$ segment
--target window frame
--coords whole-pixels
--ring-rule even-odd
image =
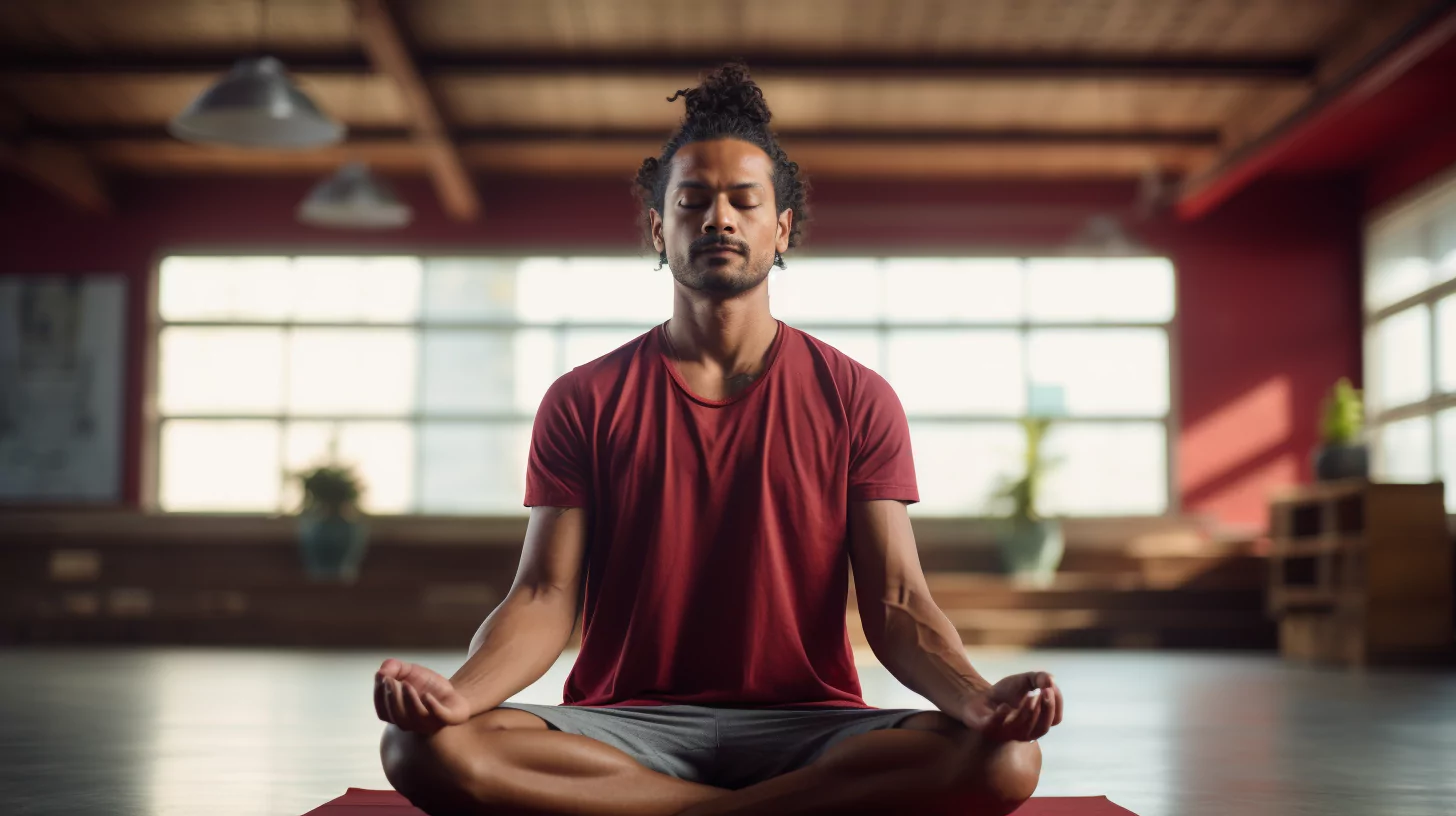
[[[144,357],[140,493],[142,506],[146,511],[174,515],[218,515],[275,516],[275,511],[248,512],[164,510],[160,502],[160,446],[162,425],[169,420],[203,419],[216,420],[243,419],[286,421],[294,415],[161,414],[158,369],[162,331],[169,326],[206,327],[253,327],[378,329],[423,328],[511,332],[520,329],[552,329],[560,342],[568,330],[644,329],[642,323],[631,321],[580,322],[575,320],[535,321],[517,320],[357,322],[292,321],[163,320],[160,307],[161,263],[171,257],[309,257],[313,256],[450,258],[603,257],[632,257],[634,253],[621,248],[572,247],[568,253],[559,248],[514,247],[510,249],[379,247],[308,246],[259,247],[193,246],[161,249],[150,266]],[[881,361],[886,361],[891,330],[1014,330],[1025,344],[1034,331],[1050,329],[1131,329],[1163,331],[1166,340],[1168,405],[1163,416],[1066,416],[1052,419],[1083,424],[1160,423],[1164,431],[1164,513],[1150,516],[1066,516],[1103,519],[1172,517],[1182,512],[1177,479],[1182,408],[1181,397],[1179,273],[1170,256],[1148,253],[1126,255],[1079,251],[1054,252],[1043,248],[982,247],[970,251],[945,248],[938,250],[862,252],[844,251],[796,253],[796,259],[993,259],[1090,258],[1105,259],[1157,257],[1168,261],[1173,273],[1174,309],[1170,320],[1158,322],[1033,321],[1026,313],[1019,321],[907,323],[880,319],[875,321],[795,322],[791,325],[804,331],[867,330],[877,333]],[[906,414],[911,423],[976,424],[1014,422],[1019,417],[981,414]],[[491,412],[430,416],[431,421],[506,423],[531,421],[534,417],[523,412]],[[418,425],[425,415],[418,411],[403,415],[306,415],[306,421],[395,421]],[[516,518],[518,514],[443,514],[452,518]],[[940,521],[982,518],[981,514],[927,516]],[[434,517],[442,514],[406,512],[386,515],[404,517]],[[644,263],[655,264],[657,258],[638,251]],[[1024,376],[1029,376],[1029,355],[1023,355]],[[565,353],[564,342],[557,343],[557,357]]]
[[[1367,394],[1366,442],[1371,452],[1373,477],[1381,477],[1385,455],[1381,442],[1383,429],[1390,424],[1411,419],[1425,419],[1430,427],[1430,473],[1434,481],[1446,481],[1441,469],[1442,449],[1437,419],[1442,412],[1456,408],[1456,390],[1441,391],[1441,336],[1438,311],[1439,303],[1449,297],[1456,297],[1456,277],[1428,286],[1421,291],[1374,310],[1368,306],[1375,263],[1374,248],[1379,242],[1379,233],[1417,221],[1421,252],[1426,259],[1434,257],[1434,217],[1456,204],[1456,167],[1452,167],[1371,212],[1364,221],[1362,238],[1361,297],[1363,369],[1362,376],[1367,392],[1382,374],[1378,333],[1381,326],[1392,317],[1416,309],[1425,310],[1429,327],[1427,339],[1429,391],[1423,399],[1368,411],[1370,401]]]

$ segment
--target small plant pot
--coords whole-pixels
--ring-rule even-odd
[[[1004,566],[1014,583],[1025,586],[1044,588],[1052,584],[1064,553],[1064,537],[1060,521],[1045,519],[1035,522],[1013,522],[1006,525],[997,537]]]
[[[338,583],[353,583],[356,579],[367,549],[369,529],[363,518],[350,517],[338,512],[309,509],[299,514],[297,530],[302,562],[308,577],[314,581]]]
[[[1369,478],[1369,460],[1368,447],[1362,443],[1353,445],[1325,445],[1316,449],[1313,456],[1313,470],[1318,481],[1333,481],[1345,479]]]

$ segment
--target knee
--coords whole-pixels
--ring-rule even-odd
[[[1041,767],[1041,751],[1037,742],[1006,742],[977,746],[969,762],[961,752],[947,770],[945,778],[951,797],[961,807],[971,804],[970,812],[992,816],[1002,816],[1013,812],[1032,796],[1038,784]]]
[[[412,793],[420,790],[429,784],[430,778],[438,777],[442,758],[438,742],[423,734],[403,730],[393,724],[387,724],[380,742],[380,753],[385,776],[395,789],[409,798],[413,798]]]
[[[391,785],[413,803],[431,813],[452,812],[458,808],[460,803],[476,797],[480,779],[479,756],[469,756],[463,749],[459,726],[451,726],[431,734],[405,731],[390,723],[386,727],[379,744],[384,773]]]

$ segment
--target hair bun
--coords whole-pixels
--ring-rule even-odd
[[[686,109],[685,121],[689,121],[704,117],[728,117],[766,126],[771,121],[771,114],[761,89],[753,80],[746,65],[736,62],[723,65],[706,76],[699,87],[681,90],[666,100],[671,102],[680,97],[684,98]]]

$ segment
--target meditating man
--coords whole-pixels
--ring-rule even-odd
[[[990,684],[971,667],[956,630],[928,594],[905,505],[918,499],[906,415],[887,381],[834,348],[771,317],[766,276],[799,241],[806,214],[804,181],[771,132],[765,99],[742,65],[727,65],[684,92],[687,114],[658,157],[644,160],[637,177],[652,242],[676,283],[673,314],[665,324],[556,380],[536,413],[524,500],[532,508],[518,572],[510,592],[478,629],[464,665],[448,679],[422,666],[387,659],[375,677],[374,703],[386,726],[380,749],[386,775],[396,789],[429,814],[592,814],[1009,813],[1033,793],[1040,772],[1039,738],[1062,719],[1062,696],[1047,673],[1021,673]],[[939,710],[880,710],[863,702],[845,625],[850,565],[867,642],[888,671]],[[558,707],[504,702],[542,676],[567,645],[581,607],[581,647]]]

